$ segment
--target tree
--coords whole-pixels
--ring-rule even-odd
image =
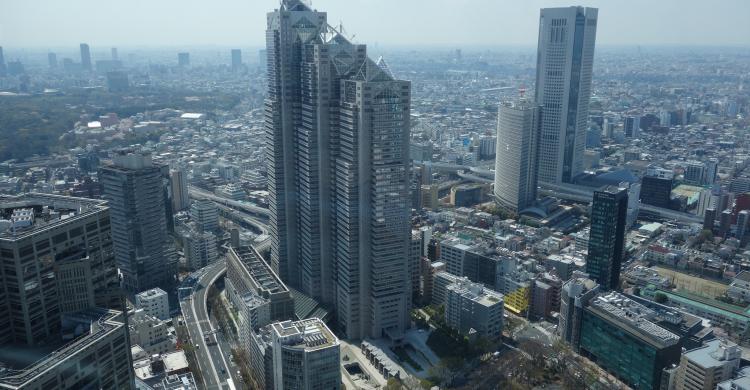
[[[666,303],[668,301],[668,297],[664,294],[660,292],[657,292],[654,298],[655,302],[662,304]]]

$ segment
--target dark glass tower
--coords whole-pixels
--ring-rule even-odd
[[[621,265],[624,252],[624,241],[628,201],[627,189],[614,186],[608,186],[594,192],[591,214],[591,223],[586,272],[605,290],[618,289]]]

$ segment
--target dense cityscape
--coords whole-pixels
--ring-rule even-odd
[[[98,47],[86,44],[42,51],[0,45],[0,389],[136,389],[140,390],[247,389],[559,389],[750,390],[750,142],[750,53],[746,47],[599,47],[596,28],[608,22],[603,9],[576,6],[539,9],[537,46],[496,49],[470,47],[375,49],[356,39],[332,16],[303,0],[283,0],[268,8],[263,47],[170,49]]]

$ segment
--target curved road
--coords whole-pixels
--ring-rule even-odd
[[[198,277],[192,294],[180,300],[180,305],[190,338],[195,348],[196,357],[203,382],[204,388],[209,390],[218,389],[229,389],[226,380],[230,378],[236,383],[240,383],[236,378],[232,378],[234,373],[227,357],[231,356],[231,352],[222,350],[222,344],[226,347],[225,343],[220,342],[214,345],[207,345],[204,336],[209,335],[213,340],[221,336],[209,317],[207,303],[207,294],[209,287],[215,283],[226,271],[226,265],[224,261],[218,261],[192,274]]]

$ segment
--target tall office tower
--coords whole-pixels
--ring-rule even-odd
[[[57,68],[58,64],[57,57],[56,53],[54,53],[50,52],[49,54],[48,52],[48,64],[50,68]]]
[[[90,50],[89,45],[85,43],[81,43],[80,46],[81,65],[83,70],[92,70],[92,64]]]
[[[591,224],[588,251],[588,256],[586,262],[586,272],[605,290],[619,289],[619,279],[622,260],[624,253],[624,240],[627,215],[628,201],[627,189],[614,186],[608,186],[594,192],[591,214]]]
[[[181,67],[186,67],[190,66],[190,53],[184,52],[180,52],[182,53],[178,53],[178,65]]]
[[[408,154],[410,83],[394,79],[385,61],[374,62],[366,57],[366,46],[352,44],[338,31],[326,23],[326,14],[313,10],[299,0],[283,0],[280,9],[268,14],[267,46],[268,60],[268,91],[266,103],[267,156],[270,199],[271,264],[285,282],[335,308],[339,326],[350,338],[377,337],[400,334],[408,324],[409,282],[408,264],[402,260],[409,246]]]
[[[237,70],[241,69],[242,65],[242,53],[240,49],[232,49],[231,52],[232,65],[232,69],[236,71]]]
[[[41,387],[60,389],[99,388],[134,388],[127,332],[120,312],[106,308],[123,308],[123,303],[110,236],[110,214],[106,203],[98,200],[39,194],[26,194],[18,196],[0,196],[0,258],[4,264],[0,276],[0,348],[3,368],[0,372],[0,389],[36,389]],[[76,335],[73,343],[66,335]]]
[[[540,17],[537,63],[536,90],[536,102],[543,107],[544,114],[541,120],[541,137],[539,159],[539,181],[555,183],[570,182],[583,171],[583,159],[588,121],[594,51],[598,10],[594,8],[568,7],[566,8],[545,8],[541,10]]]
[[[188,183],[187,176],[184,170],[180,169],[175,169],[170,171],[170,177],[172,196],[172,208],[174,212],[185,210],[190,206],[190,201],[188,189]]]
[[[118,49],[113,47],[112,49],[111,47],[111,60],[115,61],[119,60],[118,51]]]
[[[336,337],[320,319],[314,318],[295,322],[290,321],[278,322],[268,325],[252,336],[252,351],[250,360],[253,368],[254,380],[259,388],[279,390],[294,389],[308,390],[319,389],[327,389],[336,390],[341,388],[340,351],[340,343]]]
[[[0,76],[5,76],[5,75],[7,71],[5,62],[4,57],[3,48],[4,47],[0,46]]]
[[[625,136],[629,138],[638,138],[640,134],[640,115],[633,116],[629,116],[625,118],[624,122],[624,126]]]
[[[711,186],[715,183],[718,176],[719,159],[715,158],[709,158],[705,163],[706,168],[705,177],[704,183]]]
[[[501,104],[499,108],[497,130],[497,142],[495,162],[495,180],[494,193],[498,202],[504,207],[516,213],[520,212],[533,204],[536,199],[537,191],[537,168],[541,110],[538,106],[525,100],[515,102],[508,102]]]
[[[155,287],[161,287],[168,291],[174,279],[175,263],[167,244],[167,227],[162,167],[152,163],[150,154],[135,151],[121,150],[113,158],[113,164],[101,168],[99,172],[99,180],[102,186],[103,198],[109,202],[112,218],[112,235],[114,243],[114,251],[118,266],[123,275],[123,285],[128,292],[135,293]]]

